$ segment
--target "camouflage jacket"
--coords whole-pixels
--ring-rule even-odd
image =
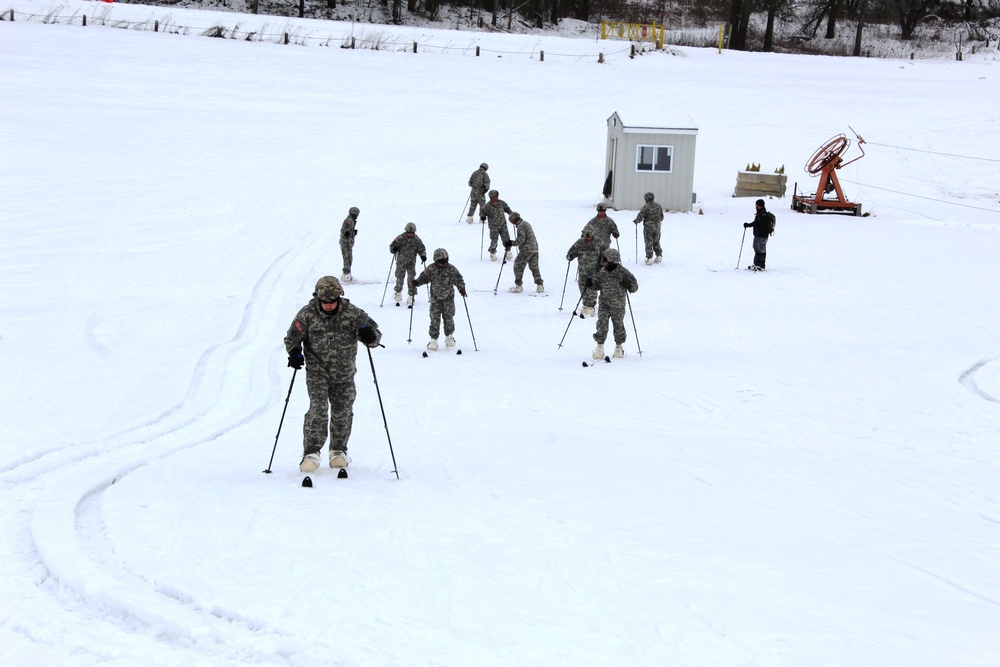
[[[438,301],[450,300],[454,298],[454,287],[463,292],[465,288],[464,280],[459,270],[449,263],[443,266],[433,263],[427,266],[417,277],[414,282],[418,286],[430,283],[431,300]]]
[[[613,271],[609,271],[604,267],[593,275],[593,289],[600,292],[600,304],[602,308],[624,309],[626,304],[626,288],[622,284],[622,280],[627,281],[627,291],[634,294],[638,289],[638,284],[633,274],[627,269],[618,264]]]
[[[662,206],[654,201],[646,204],[640,209],[637,216],[633,222],[637,223],[641,222],[646,223],[659,223],[663,221],[664,213]]]
[[[606,247],[610,247],[612,234],[617,237],[619,232],[615,221],[609,216],[605,215],[604,217],[596,216],[587,223],[593,227],[596,238],[602,241]]]
[[[513,245],[519,247],[519,252],[527,254],[530,253],[537,253],[539,249],[536,237],[532,227],[527,221],[522,218],[515,226],[517,231],[516,238],[512,240]]]
[[[286,351],[290,354],[293,348],[301,344],[307,370],[317,369],[326,374],[331,381],[340,382],[352,381],[356,371],[356,359],[358,343],[358,330],[363,324],[376,331],[376,346],[381,338],[377,323],[363,310],[342,296],[338,308],[329,314],[324,311],[318,300],[314,298],[298,312],[284,339]]]
[[[566,256],[568,261],[578,258],[578,267],[579,275],[583,277],[591,277],[600,267],[599,263],[600,259],[607,248],[599,239],[595,238],[588,242],[585,237],[580,237],[570,248]]]
[[[470,176],[468,184],[477,194],[485,194],[490,188],[490,178],[484,169],[478,169]]]
[[[397,254],[397,263],[414,262],[417,256],[426,257],[426,249],[424,244],[417,234],[412,237],[407,237],[405,232],[398,235],[390,244],[389,249],[391,253]]]
[[[356,220],[349,215],[345,219],[342,224],[340,235],[340,245],[345,246],[353,247],[355,242],[356,230]]]
[[[490,200],[486,202],[482,210],[488,218],[488,223],[491,230],[498,230],[506,224],[506,220],[505,213],[509,215],[512,211],[505,201],[498,199],[495,204]]]

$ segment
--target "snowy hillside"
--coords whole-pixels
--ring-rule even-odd
[[[1000,464],[1000,192],[999,80],[996,62],[853,60],[676,49],[629,59],[624,45],[553,36],[469,35],[422,29],[423,42],[464,48],[405,51],[333,48],[112,28],[116,16],[195,25],[211,13],[115,4],[105,25],[0,21],[0,253],[0,490],[0,662],[5,665],[917,665],[993,665],[1000,661]],[[666,215],[663,264],[636,264],[635,211],[613,211],[625,264],[637,277],[623,359],[589,366],[595,320],[572,317],[579,294],[565,255],[602,194],[607,116],[690,115],[698,126],[694,211]],[[320,469],[307,490],[298,472],[306,378],[298,372],[269,475],[265,475],[291,382],[281,338],[320,276],[341,273],[337,233],[349,206],[361,208],[350,299],[378,321],[386,348],[359,354],[350,480]],[[800,188],[816,187],[800,167],[825,140],[851,128],[866,138],[865,156],[839,173],[848,195],[872,214],[863,218],[793,214],[788,197],[768,202],[778,221],[763,274],[741,270],[753,255],[741,224],[753,216],[753,199],[732,198],[737,172],[753,161],[768,173],[783,165]],[[390,241],[412,220],[429,249],[447,248],[470,288],[456,315],[461,354],[420,355],[428,339],[426,292],[411,313],[385,297]],[[546,291],[511,295],[512,270],[481,256],[481,227],[462,221],[469,174],[484,160],[502,198],[535,227]],[[15,1],[18,12],[93,13],[96,3]]]

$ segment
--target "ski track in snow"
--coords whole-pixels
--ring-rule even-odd
[[[996,364],[998,359],[992,359],[979,362],[964,372],[959,378],[959,382],[970,391],[985,400],[996,403],[1000,403],[1000,398],[995,397],[979,387],[976,382],[976,374],[989,364]]]
[[[220,411],[207,396],[219,396],[221,386],[245,384],[249,387],[257,365],[251,360],[257,338],[254,334],[261,323],[285,315],[284,290],[278,288],[288,266],[304,258],[288,252],[278,256],[259,278],[245,304],[243,317],[232,339],[207,348],[199,358],[185,396],[177,404],[153,418],[93,442],[49,447],[39,456],[10,464],[0,471],[0,482],[23,490],[42,477],[46,484],[35,500],[30,523],[31,553],[47,569],[48,589],[87,616],[96,616],[117,627],[138,623],[180,645],[192,642],[212,656],[225,655],[236,663],[246,660],[272,662],[275,654],[269,648],[249,657],[245,650],[229,650],[228,645],[253,646],[253,634],[261,629],[237,612],[220,608],[204,609],[194,603],[195,597],[182,591],[162,589],[115,564],[113,545],[108,543],[100,510],[100,496],[111,486],[152,461],[211,442],[273,409],[279,383],[272,366],[268,373],[271,391],[255,406]],[[322,246],[305,241],[298,248],[314,248]],[[269,628],[269,632],[281,637],[280,628]],[[237,642],[232,635],[243,634]]]

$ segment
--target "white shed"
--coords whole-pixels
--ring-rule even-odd
[[[634,123],[626,124],[615,111],[607,120],[608,130],[604,193],[607,205],[614,209],[636,210],[643,206],[645,192],[653,192],[657,201],[667,210],[691,212],[694,201],[693,185],[697,128],[689,116],[649,119],[631,119]]]

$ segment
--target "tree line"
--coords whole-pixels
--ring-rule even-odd
[[[933,20],[946,24],[962,25],[974,40],[997,41],[1000,0],[539,0],[354,0],[317,0],[328,8],[347,7],[369,8],[378,3],[396,24],[405,23],[404,12],[437,20],[443,6],[467,12],[470,23],[506,30],[515,21],[533,27],[543,28],[567,18],[588,22],[604,20],[638,23],[658,23],[670,28],[680,23],[726,24],[728,49],[773,51],[776,26],[780,24],[798,24],[796,31],[802,39],[816,38],[822,30],[824,39],[835,38],[841,23],[849,23],[855,31],[855,55],[860,55],[862,30],[866,24],[898,25],[903,40],[911,40],[922,22]],[[307,0],[276,0],[276,5],[289,2],[304,8]],[[763,30],[750,20],[755,15],[763,15]],[[249,0],[256,7],[259,0]]]

